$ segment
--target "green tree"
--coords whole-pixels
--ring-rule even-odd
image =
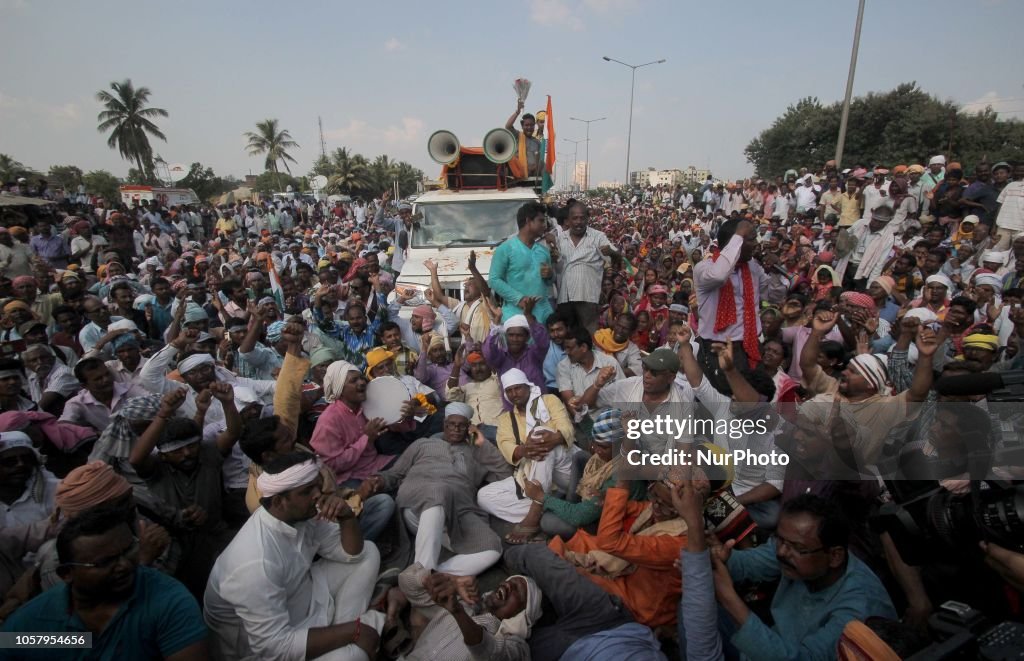
[[[247,149],[250,155],[265,155],[265,169],[279,175],[278,162],[281,161],[290,176],[289,162],[296,163],[295,159],[288,153],[288,149],[300,147],[292,138],[287,130],[279,128],[278,119],[267,119],[256,123],[256,132],[245,132],[245,136],[248,140]],[[282,184],[278,183],[278,188],[283,191]]]
[[[404,161],[400,161],[396,166],[396,175],[399,185],[400,196],[403,197],[413,194],[419,190],[419,186],[423,179],[424,173],[419,169]]]
[[[371,175],[365,159],[362,155],[349,153],[347,148],[342,147],[334,150],[330,157],[330,163],[327,192],[332,193],[342,193],[352,195],[368,191],[372,186]]]
[[[188,174],[176,183],[176,187],[193,189],[200,199],[206,201],[219,196],[234,188],[222,178],[216,175],[210,167],[203,167],[201,163],[193,162],[190,167]]]
[[[391,160],[387,155],[378,155],[369,166],[369,176],[371,188],[375,191],[381,191],[392,188],[393,183],[397,178],[398,171],[397,164]]]
[[[998,160],[1016,160],[1024,157],[1024,122],[1016,120],[1000,121],[991,108],[975,113],[961,112],[954,103],[940,100],[919,89],[915,83],[905,83],[888,92],[868,94],[852,100],[843,157],[843,166],[908,163],[925,163],[932,154],[944,154],[951,160],[957,160],[969,167],[986,157],[992,162]],[[804,166],[815,169],[834,156],[842,108],[839,102],[824,107],[816,98],[805,98],[792,105],[764,131],[747,145],[745,154],[759,176],[770,178],[781,175],[785,170]]]
[[[26,166],[7,154],[0,154],[0,183],[14,182],[20,177],[25,176]]]
[[[289,174],[283,176],[281,173],[267,170],[256,178],[255,183],[252,188],[253,191],[262,195],[270,195],[276,192],[282,192],[286,190],[287,186],[292,186],[293,191],[300,191],[300,181],[295,177]]]
[[[72,165],[60,166],[60,165],[51,166],[47,175],[49,183],[60,187],[69,192],[74,192],[82,182],[83,178],[83,171],[76,166]]]
[[[110,131],[107,143],[111,149],[117,149],[124,160],[134,161],[140,172],[144,173],[148,180],[153,181],[153,152],[149,140],[150,135],[166,142],[166,137],[152,120],[157,117],[168,117],[167,111],[160,108],[147,107],[151,91],[146,87],[135,88],[129,78],[121,82],[113,82],[109,85],[114,94],[104,90],[99,91],[96,97],[106,108],[97,115],[99,133]]]
[[[87,192],[100,196],[109,202],[120,202],[120,196],[119,188],[121,184],[120,180],[108,171],[101,170],[87,172],[82,178],[83,182],[86,187]]]

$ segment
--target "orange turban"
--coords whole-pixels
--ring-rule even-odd
[[[132,491],[130,483],[123,477],[115,472],[110,465],[102,461],[92,461],[69,472],[56,489],[55,504],[67,518],[71,518],[92,507],[115,500]]]

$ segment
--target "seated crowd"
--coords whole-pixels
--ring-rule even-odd
[[[91,633],[94,658],[259,659],[894,659],[928,645],[928,619],[947,599],[969,603],[996,620],[1019,616],[1024,537],[928,538],[891,523],[893,509],[925,494],[966,503],[997,482],[1011,489],[1023,470],[995,456],[1013,440],[1000,433],[998,397],[942,383],[990,384],[1023,369],[1024,166],[978,164],[973,177],[937,156],[929,166],[788,172],[773,185],[753,179],[691,195],[671,188],[521,207],[516,232],[494,249],[486,278],[471,253],[462,300],[450,298],[429,259],[430,284],[417,290],[395,286],[404,260],[395,236],[415,227],[410,206],[382,195],[359,220],[347,205],[236,204],[212,210],[72,204],[3,219],[0,240],[0,554],[0,617],[5,632]],[[285,233],[251,230],[255,211],[287,217]],[[3,650],[0,658],[62,658],[53,650]]]

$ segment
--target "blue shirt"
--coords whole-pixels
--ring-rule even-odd
[[[165,658],[207,638],[207,630],[196,601],[178,581],[155,570],[139,566],[136,571],[134,592],[113,617],[102,633],[92,635],[92,649],[76,649],[0,650],[0,659],[65,659],[107,661]],[[89,631],[79,617],[70,611],[69,585],[65,583],[51,589],[31,600],[7,619],[2,630],[8,632],[84,633]]]
[[[509,238],[497,247],[492,258],[489,275],[489,285],[504,301],[502,319],[506,321],[515,315],[524,313],[518,303],[522,297],[540,297],[533,309],[533,315],[542,325],[553,311],[548,295],[550,282],[541,278],[540,269],[543,264],[551,265],[551,257],[548,249],[541,240],[528,247],[516,235]]]
[[[543,363],[543,371],[546,388],[557,390],[557,366],[560,361],[565,355],[564,350],[553,342],[551,342]]]
[[[728,569],[734,581],[750,581],[761,582],[781,579],[771,605],[775,625],[770,628],[752,612],[730,641],[744,657],[766,661],[774,659],[833,659],[838,641],[846,624],[853,620],[863,621],[872,616],[878,616],[893,620],[899,619],[889,596],[878,577],[860,560],[852,554],[847,554],[847,566],[843,575],[830,587],[816,592],[810,591],[805,582],[782,576],[773,539],[768,543],[750,550],[734,551],[729,558]]]

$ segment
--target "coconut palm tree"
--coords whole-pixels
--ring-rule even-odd
[[[23,164],[7,154],[0,153],[0,184],[15,181],[18,177],[23,176],[22,173],[26,168]]]
[[[328,191],[332,193],[341,193],[352,194],[367,190],[371,187],[371,175],[366,160],[361,154],[350,154],[345,147],[334,150],[331,154],[331,169],[333,173],[329,178]]]
[[[111,130],[107,143],[110,148],[116,148],[124,159],[135,162],[141,172],[152,178],[152,150],[149,140],[150,135],[166,142],[166,137],[151,119],[158,117],[168,117],[167,110],[147,106],[151,92],[147,87],[135,88],[129,78],[121,82],[113,82],[109,85],[114,94],[103,89],[96,94],[97,100],[104,104],[105,109],[97,115],[99,133]]]
[[[274,172],[280,189],[280,180],[278,166],[279,160],[283,165],[290,176],[289,162],[296,163],[295,159],[285,150],[300,147],[292,138],[287,130],[279,129],[278,119],[267,119],[256,123],[256,132],[245,132],[245,136],[248,140],[247,149],[250,155],[256,155],[265,154],[265,169]]]

